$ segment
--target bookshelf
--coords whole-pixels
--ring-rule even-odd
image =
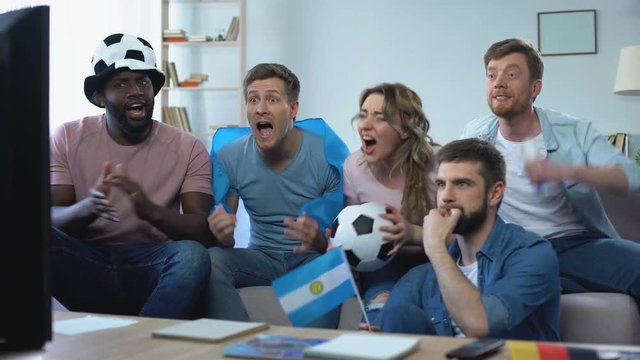
[[[184,130],[189,130],[201,140],[209,150],[214,129],[221,126],[241,126],[246,125],[242,92],[242,82],[245,71],[245,38],[246,0],[162,0],[162,46],[160,64],[167,77],[167,82],[161,91],[160,104],[163,121],[179,127],[185,124],[183,117],[185,113],[188,119]],[[183,116],[177,121],[167,115],[180,112]],[[181,109],[176,112],[173,108]]]

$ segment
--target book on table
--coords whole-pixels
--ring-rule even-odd
[[[309,338],[268,334],[260,334],[246,341],[236,343],[224,348],[223,353],[224,356],[232,357],[258,359],[318,359],[317,357],[305,356],[304,351],[307,348],[327,341],[327,339]]]
[[[253,332],[257,332],[268,328],[269,324],[261,322],[248,322],[208,319],[202,318],[159,329],[152,331],[152,337],[174,338],[212,342],[218,342]]]
[[[395,335],[367,334],[342,334],[336,338],[314,346],[309,347],[304,350],[305,356],[313,356],[321,358],[340,359],[390,360],[402,358],[414,351],[419,347],[420,339],[416,337],[399,336]]]

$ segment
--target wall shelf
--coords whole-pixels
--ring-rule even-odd
[[[188,46],[203,47],[211,46],[214,47],[226,47],[239,46],[242,44],[237,41],[195,41],[173,42],[166,42],[166,41],[161,44],[167,47],[171,47],[175,46],[176,47],[181,46],[190,47]]]
[[[163,121],[174,124],[172,112],[163,109],[177,107],[187,114],[190,131],[210,149],[212,132],[211,127],[228,125],[245,126],[244,100],[242,94],[242,83],[245,72],[245,38],[246,0],[162,0],[162,19],[160,32],[165,36],[181,39],[191,35],[205,35],[215,39],[219,36],[226,37],[233,19],[237,18],[235,36],[230,37],[234,40],[192,41],[162,41],[160,65],[167,66],[167,75],[169,75],[168,67],[173,63],[173,79],[182,82],[196,73],[207,78],[196,86],[179,87],[172,81],[161,90],[159,102],[163,110]],[[166,121],[167,113],[170,121]]]

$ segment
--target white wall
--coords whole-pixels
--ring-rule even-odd
[[[122,32],[138,35],[148,40],[159,55],[161,36],[160,1],[150,0],[4,0],[0,2],[0,12],[28,6],[41,5],[50,5],[50,121],[52,129],[59,124],[88,115],[101,113],[103,110],[91,104],[86,98],[83,91],[84,78],[91,73],[91,57],[100,40],[113,33]]]
[[[247,0],[247,67],[263,62],[282,62],[296,72],[302,83],[300,117],[324,117],[354,151],[359,145],[356,134],[351,127],[350,119],[356,113],[359,94],[364,88],[383,81],[402,82],[416,90],[421,96],[432,125],[432,137],[443,143],[457,138],[466,121],[489,112],[485,101],[482,56],[491,43],[509,37],[525,37],[536,43],[536,12],[597,8],[598,55],[545,57],[544,90],[536,103],[590,119],[604,133],[622,131],[640,134],[640,97],[624,97],[612,93],[619,50],[626,45],[640,44],[640,3],[636,0],[547,0],[525,1],[497,0]],[[160,0],[5,0],[0,2],[0,11],[26,5],[51,4],[51,126],[101,111],[86,100],[82,90],[83,79],[89,73],[91,56],[98,41],[113,32],[129,32],[147,38],[158,52],[160,48]]]
[[[318,116],[327,119],[353,150],[359,146],[355,131],[351,128],[350,119],[358,110],[358,96],[364,88],[383,81],[405,83],[420,94],[432,126],[431,133],[435,140],[443,143],[457,138],[465,122],[488,112],[484,92],[483,53],[492,42],[511,37],[525,37],[537,45],[537,12],[593,8],[597,10],[598,54],[545,57],[544,90],[535,104],[563,111],[592,120],[601,131],[606,133],[620,131],[640,133],[640,97],[624,97],[612,93],[619,51],[624,46],[640,43],[640,2],[633,0],[602,1],[596,0],[548,0],[526,1],[498,0],[485,1],[465,0],[348,0],[311,0],[281,1],[248,0],[248,67],[265,60],[282,61],[299,75],[302,84],[300,118]],[[266,4],[278,4],[274,9]]]

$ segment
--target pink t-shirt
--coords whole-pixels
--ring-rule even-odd
[[[124,164],[129,177],[139,183],[146,196],[154,203],[180,212],[180,194],[188,192],[199,192],[212,195],[211,182],[211,165],[208,153],[203,144],[192,135],[160,122],[154,121],[151,134],[143,143],[129,146],[120,145],[111,138],[106,129],[106,119],[104,115],[86,117],[80,120],[65,123],[52,134],[50,146],[50,180],[52,185],[74,185],[76,202],[86,198],[101,176],[104,162],[109,160],[113,166],[120,163]],[[117,210],[121,222],[114,222],[99,218],[90,225],[82,240],[110,244],[163,242],[169,238],[147,222],[138,218],[128,197],[119,189],[113,188],[110,195],[110,200]]]
[[[395,207],[400,211],[404,187],[392,189],[382,184],[375,178],[366,162],[363,154],[361,150],[357,150],[348,156],[343,166],[344,174],[344,195],[356,199],[358,203],[373,202],[386,203]],[[435,205],[435,187],[434,183],[435,175],[435,170],[430,173],[425,175],[428,179],[427,185],[430,197]],[[438,150],[434,147],[434,151]]]

